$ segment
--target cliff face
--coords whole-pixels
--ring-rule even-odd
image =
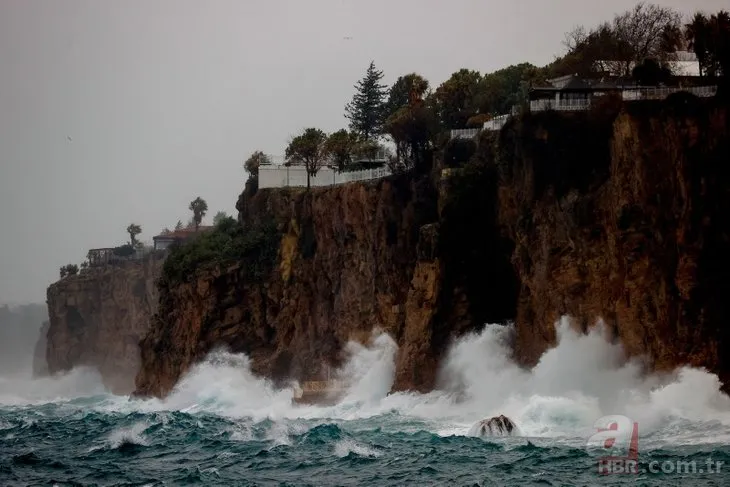
[[[716,101],[702,102],[677,96],[665,103],[633,104],[622,107],[607,105],[587,114],[529,114],[496,134],[484,133],[472,162],[458,169],[435,167],[431,175],[394,177],[376,182],[323,189],[245,191],[238,203],[240,223],[251,230],[264,219],[274,219],[279,227],[273,269],[256,278],[242,261],[200,269],[179,282],[162,283],[159,312],[142,345],[142,366],[136,382],[138,395],[166,395],[192,365],[218,346],[250,355],[255,372],[277,379],[322,380],[325,365],[338,366],[343,345],[350,339],[362,340],[376,327],[388,332],[399,343],[395,389],[429,390],[435,385],[437,365],[451,338],[489,323],[514,321],[517,329],[516,359],[530,365],[555,341],[554,323],[562,315],[572,315],[580,327],[592,326],[600,317],[630,354],[646,356],[657,370],[684,364],[706,366],[728,380],[729,365],[719,352],[727,344],[726,307],[721,297],[722,279],[730,271],[729,226],[725,218],[729,203],[727,110]]]
[[[77,275],[67,277],[51,285],[46,293],[50,323],[47,333],[46,358],[49,373],[68,370],[79,365],[91,366],[98,369],[107,387],[118,394],[127,394],[133,391],[134,379],[140,365],[139,342],[146,334],[158,303],[158,294],[155,282],[160,275],[161,261],[153,255],[142,261],[130,261],[118,265],[92,268]]]
[[[730,275],[730,223],[727,217],[730,206],[730,139],[727,108],[714,100],[707,102],[679,95],[663,103],[628,104],[615,119],[588,114],[557,120],[551,115],[536,116],[506,129],[501,135],[499,156],[512,163],[504,170],[499,192],[500,219],[515,244],[513,263],[521,284],[516,315],[517,330],[516,355],[523,362],[532,365],[555,339],[554,321],[561,315],[575,316],[577,325],[586,328],[602,318],[615,339],[619,340],[630,355],[647,357],[653,369],[671,369],[682,363],[706,367],[719,374],[723,381],[730,379],[730,356],[721,352],[729,346],[728,303],[723,297],[724,280]]]
[[[438,190],[427,175],[416,179],[403,175],[367,184],[349,184],[327,189],[299,190],[261,190],[252,196],[247,190],[239,200],[240,218],[245,227],[251,228],[267,217],[276,219],[280,230],[274,267],[261,283],[249,277],[243,264],[199,272],[186,282],[163,288],[159,313],[152,330],[142,344],[142,369],[136,381],[139,395],[163,395],[169,392],[183,373],[218,345],[251,356],[254,371],[276,379],[291,377],[302,380],[325,379],[325,365],[336,367],[342,361],[341,348],[349,339],[366,340],[375,327],[388,332],[400,344],[395,387],[426,390],[433,387],[438,359],[452,330],[464,330],[484,321],[471,315],[469,284],[452,278],[446,268],[451,258],[440,254]]]

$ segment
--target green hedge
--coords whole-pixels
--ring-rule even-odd
[[[163,267],[162,281],[169,284],[191,280],[198,271],[214,268],[223,265],[241,262],[246,273],[246,278],[252,280],[261,280],[271,271],[277,256],[280,239],[280,235],[274,222],[267,222],[244,229],[234,218],[228,217],[220,222],[213,230],[204,232],[181,245],[173,245]]]

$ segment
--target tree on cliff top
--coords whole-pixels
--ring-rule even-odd
[[[351,102],[345,106],[345,116],[350,122],[350,129],[366,140],[377,136],[381,133],[384,120],[385,101],[388,93],[387,87],[379,83],[383,77],[383,73],[375,68],[374,62],[371,61],[365,75],[355,86],[356,92]]]
[[[415,96],[407,105],[400,108],[389,117],[385,125],[385,130],[392,138],[396,146],[396,157],[389,165],[392,170],[414,168],[421,169],[426,161],[427,151],[431,148],[432,142],[439,129],[438,120],[431,106],[425,103]]]
[[[701,76],[716,76],[721,75],[727,77],[730,73],[730,14],[726,11],[721,11],[709,17],[701,13],[697,13],[686,27],[685,34],[690,49],[694,51],[699,62]]]
[[[310,189],[310,178],[316,175],[318,171],[325,163],[327,159],[327,155],[326,146],[327,136],[322,130],[314,128],[307,128],[299,135],[293,138],[286,149],[285,155],[289,163],[294,164],[301,164],[305,166],[307,177],[307,189]]]
[[[254,178],[258,178],[259,169],[260,165],[264,164],[270,164],[271,162],[269,157],[261,151],[254,151],[244,163],[244,169]]]
[[[197,231],[208,209],[206,201],[199,197],[198,197],[190,203],[189,208],[193,213],[193,221],[196,232]]]
[[[68,276],[72,276],[78,274],[79,269],[77,265],[73,264],[68,264],[66,265],[61,267],[60,270],[60,278],[62,279]]]
[[[477,95],[482,77],[479,72],[466,69],[462,69],[450,75],[452,76],[439,86],[430,98],[432,105],[444,129],[448,130],[458,128],[464,128],[468,119],[478,113],[477,100]]]
[[[350,133],[344,128],[329,135],[325,143],[325,151],[332,159],[340,171],[344,170],[346,166],[352,162],[352,156],[357,144],[356,134]]]
[[[666,65],[675,58],[674,54],[682,44],[681,31],[681,14],[673,9],[652,4],[641,2],[632,9],[614,17],[613,21],[604,23],[589,31],[582,27],[576,28],[565,37],[568,54],[552,67],[558,71],[553,74],[574,74],[585,75],[590,73],[607,71],[613,74],[628,77],[634,67],[647,59],[654,59],[661,65]]]
[[[178,220],[178,221],[174,228],[176,232],[177,231],[181,230],[185,227],[184,226],[181,220]]]
[[[385,118],[386,120],[402,108],[410,105],[417,99],[422,100],[429,89],[429,82],[416,72],[399,77],[389,90],[388,99],[385,106]]]
[[[131,223],[126,230],[130,237],[130,245],[133,247],[139,247],[140,243],[137,239],[137,235],[139,235],[142,231],[141,227],[135,223]]]
[[[529,97],[529,86],[534,83],[544,81],[542,70],[529,63],[515,64],[488,74],[485,74],[480,81],[476,91],[474,105],[481,115],[495,116],[509,113],[514,106],[527,105]]]
[[[221,211],[218,211],[213,218],[213,225],[217,226],[221,222],[229,217],[225,212]]]

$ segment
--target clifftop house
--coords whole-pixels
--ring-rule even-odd
[[[576,75],[568,75],[548,80],[548,85],[531,88],[529,93],[530,111],[542,111],[550,109],[563,111],[586,110],[591,106],[593,100],[610,93],[621,96],[623,100],[662,99],[673,93],[680,91],[686,91],[701,97],[715,96],[717,90],[717,86],[640,86],[633,80],[622,78],[609,77],[597,78],[582,78]]]
[[[215,227],[211,226],[201,226],[197,227],[197,231],[195,227],[181,229],[168,232],[164,232],[158,235],[153,237],[154,246],[154,250],[164,250],[174,243],[181,243],[186,241],[202,232],[210,231]]]
[[[705,82],[712,82],[691,75],[674,77],[672,82],[676,86],[642,86],[637,84],[635,80],[607,75],[602,77],[584,78],[577,75],[568,75],[547,80],[547,84],[532,87],[529,91],[529,111],[536,112],[549,110],[564,111],[579,111],[588,110],[594,101],[609,94],[614,94],[627,101],[636,100],[661,100],[674,93],[682,91],[688,92],[700,97],[711,97],[717,94],[717,85],[695,86],[700,79]],[[518,112],[516,105],[510,113],[497,116],[486,122],[481,128],[451,129],[451,138],[473,138],[483,130],[494,131],[500,130],[510,118]],[[691,66],[686,66],[684,71],[691,71]],[[693,60],[681,61],[691,65]]]

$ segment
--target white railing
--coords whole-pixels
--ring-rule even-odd
[[[672,94],[683,91],[691,93],[699,97],[711,97],[716,95],[718,86],[702,86],[681,88],[671,87],[647,87],[627,88],[622,91],[622,98],[627,101],[636,100],[651,100],[664,99]],[[591,99],[564,99],[558,100],[550,99],[530,100],[530,111],[537,112],[549,110],[564,111],[585,111],[591,107]],[[496,131],[501,129],[515,112],[513,106],[513,113],[497,116],[484,123],[483,128],[459,129],[451,129],[450,134],[451,138],[459,138],[470,139],[475,137],[483,130]]]
[[[352,163],[367,162],[383,162],[387,161],[390,154],[389,148],[381,147],[372,153],[372,157],[365,155],[352,155]],[[288,161],[284,155],[266,154],[266,155],[271,164],[264,164],[267,165],[282,165]],[[334,164],[334,160],[328,160],[328,164]]]
[[[659,100],[667,98],[669,95],[680,92],[688,92],[699,97],[711,97],[716,95],[717,91],[717,86],[703,86],[699,87],[688,87],[684,88],[672,87],[648,87],[626,88],[622,90],[622,98],[627,101],[638,100]],[[591,100],[587,99],[562,99],[560,100],[547,99],[543,100],[532,100],[530,103],[530,111],[537,111],[552,110],[561,111],[575,111],[588,110],[591,105]]]
[[[307,174],[304,166],[265,165],[259,167],[258,184],[259,188],[296,187],[307,187]],[[310,180],[311,187],[323,187],[337,185],[357,181],[376,180],[390,175],[391,171],[385,167],[355,171],[341,172],[328,167],[323,167]]]
[[[352,155],[352,161],[356,163],[359,162],[371,161],[378,162],[383,162],[387,160],[389,154],[389,150],[381,146],[371,157],[367,157],[363,155]]]
[[[484,123],[483,129],[485,130],[496,131],[500,130],[504,126],[511,116],[510,114],[505,114],[493,118]]]
[[[556,101],[556,100],[551,99],[549,100],[532,100],[530,103],[530,110],[536,112],[548,110],[565,111],[581,111],[589,109],[591,105],[589,100],[585,99],[565,99]]]
[[[451,129],[450,134],[451,138],[462,138],[467,139],[476,137],[480,133],[482,129],[480,128],[473,128],[469,129]]]
[[[498,131],[504,126],[511,116],[510,114],[504,114],[493,118],[484,123],[481,128],[459,129],[452,129],[450,132],[450,138],[460,138],[469,139],[478,136],[483,130],[494,131]]]
[[[674,93],[685,91],[700,97],[711,97],[716,95],[717,91],[717,86],[702,86],[700,87],[674,88],[666,87],[626,89],[622,93],[623,100],[637,100],[646,99],[650,100],[663,99]]]

